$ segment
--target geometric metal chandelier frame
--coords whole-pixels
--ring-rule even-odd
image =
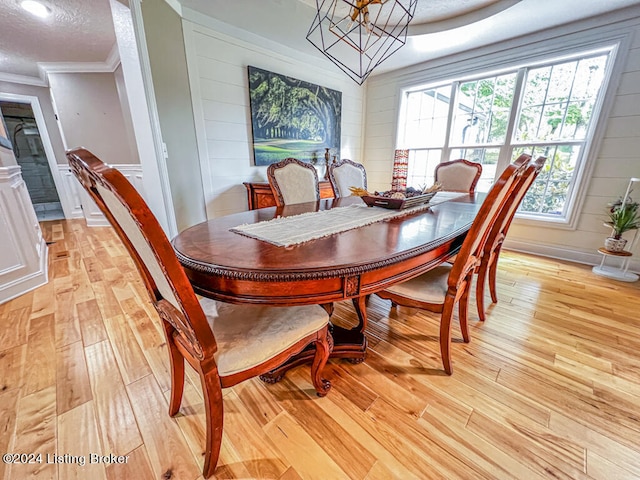
[[[350,77],[360,85],[366,80],[373,70],[405,44],[409,25],[415,13],[417,0],[316,0],[317,11],[306,38],[318,49]]]

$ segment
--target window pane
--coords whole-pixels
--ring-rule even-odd
[[[594,104],[602,83],[607,57],[607,55],[563,63],[549,67],[530,69],[527,76],[523,97],[523,106],[517,123],[518,127],[516,137],[518,141],[583,140],[586,136]]]
[[[442,153],[441,149],[435,149],[431,150],[411,150],[409,156],[409,163],[407,185],[416,188],[423,186],[431,186],[434,182],[434,171],[436,166],[440,161]]]
[[[406,105],[402,108],[406,118],[399,125],[399,140],[404,148],[409,148],[409,185],[418,186],[433,183],[433,170],[439,161],[461,158],[481,163],[484,170],[476,190],[487,192],[498,173],[498,159],[504,156],[504,152],[512,152],[514,161],[521,153],[548,157],[544,169],[531,187],[519,211],[542,218],[568,219],[568,203],[573,197],[576,175],[582,165],[592,120],[603,95],[610,52],[588,56],[560,60],[550,65],[513,68],[513,71],[474,80],[459,78],[447,86],[416,91],[405,94]],[[456,87],[454,102],[449,97],[452,86]],[[521,92],[518,98],[514,97],[515,90]],[[514,132],[507,138],[506,132]],[[450,117],[450,125],[445,125]]]
[[[476,191],[481,192],[488,192],[495,179],[498,159],[500,152],[500,148],[464,148],[460,149],[452,149],[450,159],[453,160],[461,158],[482,164],[482,173],[479,181],[476,187]]]
[[[544,147],[521,147],[514,149],[514,159],[523,153],[529,153],[534,159],[544,155],[547,159],[545,165],[524,199],[518,212],[535,213],[552,216],[561,216],[566,214],[566,202],[568,198],[573,177],[577,163],[580,157],[581,147],[574,145],[557,145]]]
[[[450,99],[451,85],[437,88],[408,93],[406,99],[406,119],[404,127],[404,143],[407,148],[442,147],[445,140]]]
[[[463,83],[459,85],[456,105],[454,111],[454,120],[451,141],[451,145],[480,145],[490,143],[504,143],[513,96],[516,74],[510,74]]]

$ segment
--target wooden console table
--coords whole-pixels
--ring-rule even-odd
[[[243,182],[243,183],[247,190],[247,195],[248,209],[252,210],[274,206],[276,206],[275,198],[268,182]],[[329,181],[323,180],[319,182],[320,197],[323,199],[335,197],[333,190]]]

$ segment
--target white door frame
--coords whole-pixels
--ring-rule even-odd
[[[59,171],[59,168],[51,142],[46,124],[39,100],[37,96],[7,93],[0,92],[0,101],[9,101],[26,104],[30,105],[32,109],[48,163],[50,168],[53,179],[63,210],[66,219],[71,219],[73,207],[69,198],[67,197],[62,178]]]
[[[127,93],[140,160],[143,171],[144,189],[147,202],[169,238],[173,238],[178,233],[166,162],[166,149],[162,138],[144,31],[140,0],[130,0],[126,3],[119,0],[110,0],[110,3],[116,36],[116,43],[124,76],[125,88]]]

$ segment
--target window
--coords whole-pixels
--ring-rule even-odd
[[[403,94],[398,135],[398,148],[409,149],[408,185],[416,186],[433,183],[433,171],[438,162],[461,158],[481,163],[484,171],[476,190],[487,191],[498,174],[511,161],[523,153],[548,157],[545,166],[520,207],[519,214],[539,219],[566,222],[575,199],[580,172],[584,165],[599,106],[602,102],[608,75],[611,50],[601,51],[546,63],[520,67],[497,74],[460,79],[443,84],[406,90]]]

